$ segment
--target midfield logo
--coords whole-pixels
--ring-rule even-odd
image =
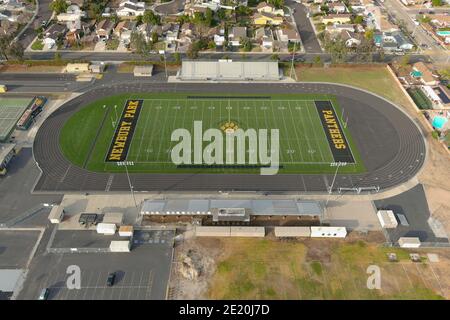
[[[171,142],[179,142],[171,149],[171,156],[172,162],[176,165],[204,165],[208,166],[223,165],[260,165],[260,175],[274,175],[278,173],[279,167],[279,129],[258,129],[260,130],[250,129],[244,130],[240,128],[233,130],[224,131],[215,128],[211,128],[203,132],[202,121],[194,121],[194,129],[193,136],[186,128],[180,128],[173,131],[171,137]],[[204,141],[209,143],[203,148]],[[269,137],[270,130],[270,146],[268,145]]]

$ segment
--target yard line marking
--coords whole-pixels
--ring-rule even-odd
[[[165,122],[164,120],[162,128],[160,132],[160,138],[164,132],[165,127],[167,120],[167,116],[169,113],[169,111],[168,113],[166,109],[166,113]],[[162,143],[159,144],[159,145],[157,157],[156,159],[159,160],[160,156],[161,148],[162,147]],[[166,108],[170,107],[167,104]]]
[[[301,105],[301,110],[298,111],[300,112],[299,116],[302,128],[304,133],[310,130],[308,130],[304,117],[305,119],[305,113],[304,109],[307,108],[307,105],[303,105],[303,102]],[[308,147],[308,151],[306,151],[306,157],[311,159],[311,161],[314,161],[315,157],[313,157],[313,154],[308,152],[310,150],[312,150],[310,140],[310,136],[307,134],[305,134],[306,138],[306,143]],[[297,107],[298,106],[298,102],[296,102]],[[303,148],[302,151],[305,151]]]
[[[323,154],[322,150],[322,146],[318,143],[316,142],[320,140],[318,138],[317,141],[313,141],[315,142],[315,147],[319,149],[320,155],[323,162],[325,160]],[[309,111],[310,107],[308,104],[306,107],[308,115],[311,124],[313,121],[313,117]],[[316,130],[313,130],[312,129],[315,140],[317,137],[317,135]],[[318,115],[317,109],[314,104],[314,109],[315,107],[317,113]],[[327,141],[326,136],[324,141]],[[322,127],[323,126],[319,127],[322,128]],[[324,135],[326,134],[324,133],[323,133]],[[322,132],[324,131],[323,129]],[[317,119],[316,117],[315,119]],[[322,141],[321,139],[320,141]]]
[[[289,101],[288,104],[289,111],[291,115],[291,119],[294,129],[295,135],[297,139],[297,144],[299,148],[297,152],[300,154],[299,156],[301,159],[302,162],[304,160],[302,154],[301,150],[302,150],[300,143],[300,139],[297,133],[297,127],[295,123],[294,116],[291,109],[291,105]]]
[[[147,115],[145,116],[144,127],[142,130],[141,138],[139,142],[139,146],[137,155],[133,158],[138,159],[140,158],[140,157],[142,146],[142,144],[144,140],[145,133],[147,129],[149,121],[148,122],[151,112],[150,112],[147,111]],[[140,117],[138,120],[137,126],[139,127],[140,123],[144,117]],[[132,143],[130,147],[132,150],[134,140]],[[145,108],[145,102],[142,107],[143,108]]]

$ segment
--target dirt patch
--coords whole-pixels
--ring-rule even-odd
[[[174,261],[168,293],[169,299],[179,300],[192,299],[205,299],[208,288],[210,278],[214,274],[218,258],[221,252],[220,248],[222,247],[220,239],[210,238],[207,239],[201,238],[185,240],[184,242],[175,247]]]
[[[64,67],[60,66],[36,66],[16,65],[4,65],[0,67],[0,72],[9,73],[62,73]]]

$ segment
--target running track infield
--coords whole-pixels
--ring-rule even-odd
[[[129,191],[129,183],[125,173],[95,173],[74,165],[63,156],[59,146],[60,131],[66,120],[79,110],[94,100],[121,93],[162,92],[199,93],[199,87],[201,93],[248,94],[274,94],[295,93],[333,94],[348,118],[348,127],[359,151],[367,172],[360,174],[338,174],[332,191],[342,188],[378,188],[382,190],[391,188],[410,180],[418,173],[424,162],[426,151],[425,141],[419,128],[409,117],[388,101],[366,92],[355,88],[335,84],[315,83],[271,84],[170,84],[166,83],[152,84],[136,84],[96,88],[67,102],[56,111],[43,123],[38,132],[34,144],[34,157],[42,173],[34,188],[34,192],[93,192]],[[333,174],[281,174],[273,176],[264,176],[253,174],[160,174],[137,173],[130,174],[131,182],[135,191],[160,191],[164,192],[183,191],[247,191],[270,192],[306,192],[321,193],[327,191],[333,180]]]

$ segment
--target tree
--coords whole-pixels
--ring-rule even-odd
[[[313,60],[313,63],[319,65],[321,64],[321,58],[320,56],[316,56]]]
[[[151,40],[153,44],[158,42],[159,38],[158,33],[156,32],[152,32],[152,40]]]
[[[59,14],[67,11],[68,5],[65,0],[55,0],[50,3],[49,7],[55,14]]]
[[[181,62],[181,56],[179,52],[175,52],[174,54],[174,58],[177,65],[178,64]]]
[[[355,24],[359,24],[363,23],[364,19],[363,16],[357,15],[358,16],[354,17],[353,22]]]
[[[226,10],[224,8],[220,8],[217,12],[217,16],[219,20],[225,20],[226,18]]]
[[[142,20],[145,23],[147,23],[155,25],[160,25],[161,21],[160,16],[155,14],[154,12],[150,10],[146,10],[144,13]]]
[[[432,3],[433,7],[437,7],[442,6],[442,0],[432,0]]]
[[[366,30],[364,35],[365,37],[365,39],[369,40],[373,40],[374,36],[374,29],[369,28],[367,29]]]
[[[242,47],[245,53],[246,52],[250,52],[252,49],[252,44],[250,39],[248,38],[244,38],[242,41]]]
[[[278,61],[279,59],[279,58],[278,54],[272,54],[270,58],[271,60]]]
[[[20,61],[22,61],[24,56],[24,50],[23,46],[20,42],[16,41],[17,42],[12,43],[9,48],[8,51],[9,55]]]
[[[284,0],[268,0],[267,2],[272,5],[276,7],[275,8],[279,9],[283,7],[284,5]]]
[[[143,56],[144,56],[148,55],[151,49],[151,44],[147,42],[143,34],[139,32],[132,32],[130,39],[130,46],[134,52],[135,52]]]
[[[344,39],[339,35],[334,39],[333,39],[328,36],[325,37],[325,48],[331,55],[331,59],[333,63],[341,63],[345,62],[347,56],[348,50]]]
[[[58,52],[57,51],[54,55],[54,61],[56,62],[60,62],[61,60],[61,54]]]
[[[407,67],[409,65],[410,61],[410,56],[411,55],[407,54],[403,56],[400,63],[402,65],[400,66]]]
[[[438,72],[442,79],[448,81],[450,81],[450,67],[447,67],[447,68],[439,70]]]
[[[205,12],[204,19],[204,25],[211,27],[212,26],[214,21],[213,16],[213,11],[209,8],[207,8]]]
[[[10,35],[1,35],[0,38],[0,54],[3,58],[7,60],[8,58],[8,51],[10,44],[12,40],[12,36]]]
[[[366,38],[361,39],[361,43],[357,46],[356,51],[356,55],[357,61],[369,63],[373,61],[373,55],[372,55],[375,49],[375,46],[373,41]]]

